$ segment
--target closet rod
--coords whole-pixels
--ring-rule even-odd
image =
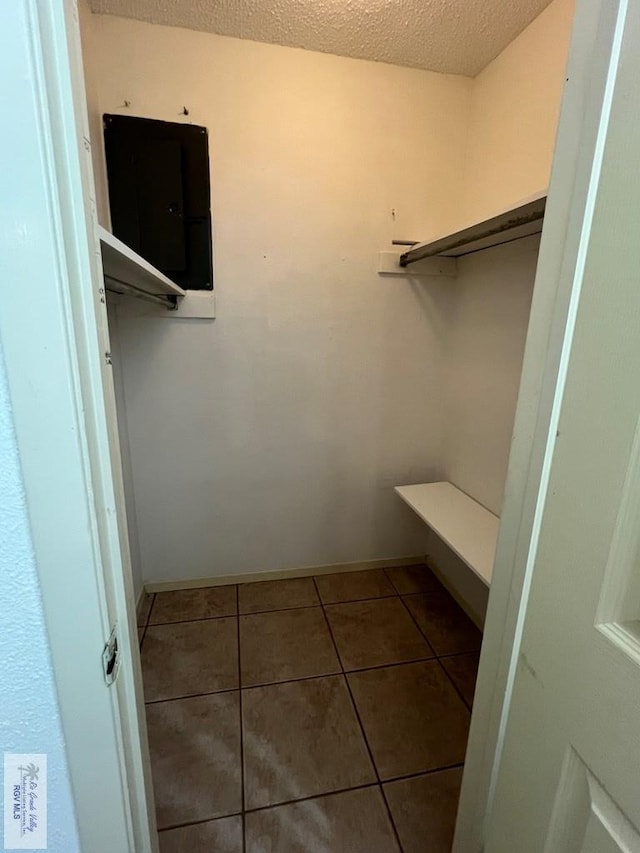
[[[104,274],[106,289],[110,292],[125,295],[129,292],[135,297],[144,300],[151,301],[164,306],[169,310],[176,310],[177,306],[177,296],[171,295],[158,295],[149,293],[125,281],[110,275]],[[112,282],[118,286],[118,288],[108,286],[108,282]]]

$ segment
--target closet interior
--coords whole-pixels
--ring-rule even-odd
[[[572,0],[534,1],[507,41],[490,40],[497,21],[485,21],[491,47],[479,57],[457,45],[436,67],[374,61],[349,50],[315,50],[229,30],[213,32],[196,16],[167,20],[163,4],[94,0],[79,7],[85,78],[134,588],[140,618],[145,685],[162,849],[287,850],[420,850],[420,827],[433,824],[438,849],[449,850],[482,628],[486,611],[572,18]],[[214,287],[202,290],[180,286],[112,233],[104,143],[105,115],[199,125],[208,130]],[[282,719],[305,719],[303,690],[316,693],[309,700],[363,728],[366,748],[323,786],[272,778],[288,768],[256,769],[247,734],[270,743],[266,694],[275,684],[288,689]],[[413,751],[430,759],[393,764],[403,745],[386,746],[367,699],[386,664],[392,664],[379,696],[409,696],[395,671],[405,667],[420,702],[445,702],[438,739],[453,738],[451,752],[432,760],[436,745],[416,739]],[[223,746],[240,754],[240,765],[219,776],[198,757],[216,803],[207,805],[200,793],[181,811],[167,774],[189,773],[167,746],[191,713],[230,732],[239,713],[245,726]],[[248,675],[252,631],[262,644],[290,660]],[[353,840],[371,831],[362,847],[327,842],[309,810],[318,796],[323,819]],[[218,665],[188,658],[192,632],[205,629]],[[183,682],[169,685],[154,659],[182,670]],[[384,657],[386,623],[396,632],[397,658]],[[170,717],[179,702],[205,702],[213,702]],[[305,826],[307,842],[291,841],[290,825]],[[344,815],[367,814],[367,830]],[[292,648],[307,643],[311,666]],[[497,0],[489,11],[496,19],[508,13]],[[324,770],[310,764],[302,773],[321,778]],[[438,824],[437,802],[446,803],[444,825]],[[193,689],[196,678],[210,679],[205,690]]]

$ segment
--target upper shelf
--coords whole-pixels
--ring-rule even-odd
[[[528,199],[517,206],[482,222],[429,242],[416,245],[400,256],[400,266],[405,267],[414,262],[430,257],[458,257],[541,232],[547,197],[545,193]]]
[[[110,289],[120,293],[131,292],[140,297],[162,301],[171,307],[175,306],[178,297],[184,297],[186,292],[116,237],[99,225],[99,233],[105,279],[109,279]]]

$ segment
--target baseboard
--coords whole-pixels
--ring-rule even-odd
[[[238,574],[187,579],[160,581],[147,581],[144,585],[143,593],[150,593],[254,582],[305,577],[316,575],[350,572],[379,568],[390,568],[400,566],[425,564],[424,554],[419,556],[410,556],[327,565],[254,572]]]

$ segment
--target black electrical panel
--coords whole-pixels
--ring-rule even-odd
[[[112,227],[114,235],[184,289],[213,289],[208,135],[206,128],[193,125],[116,115],[104,114],[104,133]]]

